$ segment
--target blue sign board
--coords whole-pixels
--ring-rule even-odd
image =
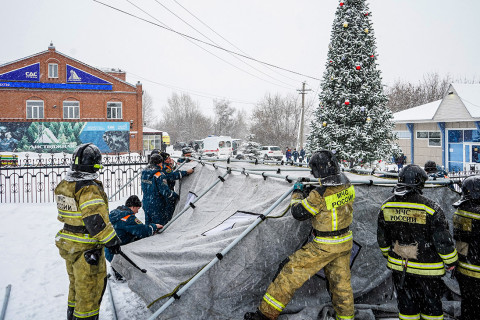
[[[75,83],[96,84],[110,84],[112,83],[106,81],[91,74],[74,67],[67,64],[66,67],[66,75],[67,83]]]
[[[14,70],[1,74],[0,75],[0,81],[27,81],[31,82],[40,81],[40,63],[37,63],[27,66]]]
[[[59,83],[52,83],[18,82],[4,82],[0,81],[0,88],[4,87],[9,88],[19,88],[17,87],[26,88],[30,88],[53,89],[61,89],[84,90],[113,90],[112,84],[103,85],[91,84],[75,84],[65,83],[67,84]]]

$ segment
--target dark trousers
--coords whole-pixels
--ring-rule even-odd
[[[480,279],[467,276],[457,272],[456,277],[460,286],[461,295],[462,299],[461,304],[461,320],[475,320],[479,319],[480,315]]]
[[[405,274],[405,278],[402,289],[398,287],[401,281],[401,272],[393,272],[393,279],[397,293],[397,297],[398,307],[400,315],[400,319],[402,319],[401,315],[410,316],[422,314],[429,316],[439,316],[443,315],[441,298],[445,290],[445,286],[443,282],[440,278],[426,277],[416,277],[409,274]]]

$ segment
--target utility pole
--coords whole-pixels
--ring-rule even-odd
[[[305,89],[306,82],[304,81],[302,84],[302,89],[297,89],[302,96],[302,102],[301,115],[299,129],[297,150],[299,150],[303,148],[304,128],[304,113],[305,99],[305,95],[307,91],[311,91],[311,89]]]

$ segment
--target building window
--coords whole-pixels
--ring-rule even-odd
[[[438,131],[428,132],[430,131],[417,131],[417,139],[428,139],[428,145],[431,147],[437,147],[441,146],[441,133]]]
[[[408,131],[394,131],[395,135],[396,133],[397,139],[410,139],[410,132]]]
[[[43,119],[44,117],[44,102],[41,100],[27,100],[26,105],[26,118],[29,119]]]
[[[58,64],[50,63],[52,64],[48,64],[48,77],[51,78],[58,78]]]
[[[108,102],[107,105],[107,119],[122,119],[122,103],[120,102]]]
[[[148,151],[152,151],[154,149],[161,149],[161,140],[162,136],[160,134],[158,135],[143,135],[143,138],[144,150]]]
[[[79,102],[77,101],[64,101],[63,104],[63,118],[66,119],[78,119],[80,118],[79,113],[79,107],[80,109]]]

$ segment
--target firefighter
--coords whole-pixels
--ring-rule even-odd
[[[441,297],[445,289],[441,278],[445,273],[445,268],[453,271],[458,261],[457,251],[454,246],[443,211],[438,204],[422,195],[422,190],[428,177],[427,173],[417,165],[409,164],[400,171],[397,184],[394,189],[394,195],[383,203],[378,215],[377,241],[382,253],[387,259],[387,267],[393,271],[393,280],[397,293],[397,299],[399,314],[399,319],[421,319],[438,320],[443,319]]]
[[[174,212],[176,200],[178,202],[179,195],[168,187],[168,180],[178,180],[185,176],[193,173],[194,169],[189,169],[185,171],[177,171],[166,174],[163,171],[163,159],[160,154],[153,154],[150,159],[149,166],[142,171],[141,184],[143,194],[143,207],[145,214],[145,224],[151,224],[152,223],[164,225],[172,218]]]
[[[108,199],[99,180],[97,171],[102,168],[101,162],[102,158],[99,149],[90,142],[77,147],[73,154],[71,169],[55,189],[55,199],[57,203],[58,215],[58,220],[64,224],[63,228],[57,234],[55,240],[61,256],[65,260],[70,283],[69,286],[67,320],[99,320],[99,310],[107,279],[106,266],[103,247],[107,247],[114,255],[120,252],[120,240],[109,220]]]
[[[480,176],[472,176],[465,179],[462,184],[462,195],[460,200],[453,205],[457,210],[454,215],[453,219],[454,231],[454,237],[459,257],[459,265],[456,277],[459,282],[462,300],[461,303],[461,320],[468,320],[478,319],[478,310],[480,303],[480,292],[478,291],[480,287]]]
[[[309,192],[305,190],[306,199],[302,191],[303,185],[299,182],[295,183],[291,203],[291,211],[294,218],[301,221],[311,219],[315,235],[314,239],[290,256],[278,275],[269,286],[257,311],[246,313],[244,319],[251,320],[276,319],[291,299],[296,291],[311,277],[323,268],[332,294],[332,303],[338,319],[354,319],[354,309],[353,292],[351,287],[350,258],[353,241],[353,235],[349,228],[352,221],[353,203],[355,196],[355,190],[346,176],[341,172],[336,158],[332,152],[325,150],[315,152],[309,163],[313,176],[319,179],[320,185]]]

